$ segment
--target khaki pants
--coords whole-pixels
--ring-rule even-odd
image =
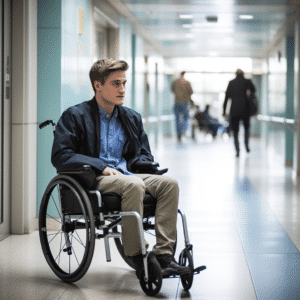
[[[97,178],[98,182],[97,189],[102,193],[108,193],[112,192],[121,196],[122,200],[121,205],[122,211],[137,211],[143,218],[143,200],[146,192],[157,198],[157,203],[155,217],[156,244],[153,248],[154,254],[173,254],[173,248],[176,241],[176,228],[178,204],[179,192],[178,184],[176,180],[170,177],[166,176],[146,174],[137,174],[135,175],[116,175],[106,176],[102,175]],[[136,218],[132,217],[123,217],[122,221],[123,227],[123,240],[125,255],[131,256],[141,253],[141,246],[137,228]]]

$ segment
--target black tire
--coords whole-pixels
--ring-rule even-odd
[[[194,266],[192,254],[191,252],[185,249],[181,252],[181,253],[179,257],[179,264],[182,266],[188,266],[191,270],[191,274],[187,275],[183,275],[181,276],[181,280],[184,290],[187,291],[191,288],[193,282],[194,272],[193,274]]]
[[[148,263],[149,277],[147,283],[145,280],[145,274],[143,270],[142,275],[140,280],[140,284],[142,288],[143,291],[149,296],[154,296],[160,291],[162,284],[163,277],[162,276],[162,271],[160,265],[156,259],[154,254],[151,252],[148,256]]]
[[[88,270],[93,257],[95,242],[95,230],[94,217],[88,196],[79,183],[71,177],[63,175],[57,175],[48,185],[42,199],[39,215],[39,232],[42,249],[47,262],[55,274],[62,280],[66,282],[74,282],[82,278]]]

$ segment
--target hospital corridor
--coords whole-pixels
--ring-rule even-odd
[[[0,0],[0,285],[0,300],[41,300],[152,299],[251,300],[300,300],[300,5],[299,0]],[[179,190],[179,205],[177,210],[178,186]]]
[[[190,240],[193,245],[194,266],[206,265],[207,269],[194,276],[193,286],[188,293],[183,290],[180,279],[165,279],[160,292],[156,297],[160,299],[271,299],[299,299],[300,287],[298,283],[300,258],[299,221],[299,190],[290,168],[282,167],[282,153],[273,151],[273,143],[278,143],[278,133],[269,140],[267,145],[259,139],[251,139],[251,152],[242,151],[239,158],[235,158],[232,139],[225,136],[213,141],[209,136],[199,134],[197,142],[187,139],[180,145],[176,145],[172,139],[165,140],[161,146],[153,149],[154,156],[161,166],[170,168],[168,174],[178,179],[180,187],[180,208],[186,213]],[[91,265],[84,278],[73,284],[64,283],[57,278],[48,266],[44,258],[37,231],[29,235],[12,235],[1,242],[0,253],[1,278],[0,289],[1,299],[148,299],[141,289],[134,272],[123,260],[116,249],[114,243],[111,243],[112,261],[106,263],[103,240],[96,241],[95,251]],[[183,248],[182,231],[178,222],[178,252]],[[177,260],[180,253],[175,254]]]

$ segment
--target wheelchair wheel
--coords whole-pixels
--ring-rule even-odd
[[[143,271],[142,276],[140,280],[140,284],[142,288],[143,291],[149,296],[154,296],[160,291],[162,284],[162,279],[163,281],[162,275],[162,271],[160,265],[157,261],[154,254],[150,253],[148,256],[148,263],[149,277],[147,282],[146,283],[144,273]]]
[[[182,266],[188,266],[191,270],[192,271],[191,274],[187,275],[183,275],[181,276],[181,280],[184,290],[187,291],[191,288],[193,281],[194,273],[193,275],[194,266],[192,254],[191,252],[185,249],[181,252],[181,253],[179,257],[179,264]]]
[[[79,183],[71,177],[63,175],[58,175],[48,185],[42,199],[39,215],[39,232],[42,249],[47,262],[55,274],[61,279],[66,282],[74,282],[82,278],[89,268],[93,255],[95,243],[95,232],[94,217],[88,196]]]

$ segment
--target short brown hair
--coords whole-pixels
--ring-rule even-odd
[[[101,83],[103,85],[110,74],[117,71],[126,71],[129,67],[126,61],[121,60],[107,59],[103,59],[96,61],[92,66],[89,73],[90,78],[93,89],[95,92],[94,82],[97,81]]]

